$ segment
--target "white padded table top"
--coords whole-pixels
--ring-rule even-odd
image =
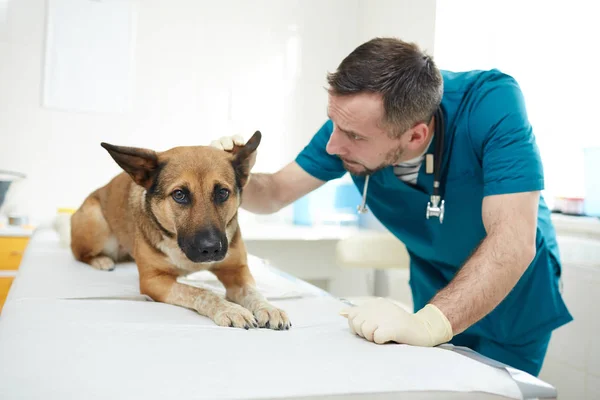
[[[394,344],[379,346],[350,334],[345,319],[337,314],[344,304],[303,282],[295,286],[300,296],[271,301],[288,312],[294,326],[289,331],[253,330],[220,327],[193,311],[174,306],[145,300],[138,292],[137,271],[134,264],[120,265],[112,272],[98,271],[75,261],[68,250],[58,247],[58,240],[52,231],[38,231],[33,237],[0,318],[0,399],[163,399],[167,398],[204,399],[323,398],[396,398],[400,394],[406,399],[461,398],[523,398],[523,385],[514,380],[506,369],[491,366],[444,348],[421,348]],[[534,378],[528,390],[538,396],[554,397],[553,388]],[[280,276],[253,259],[251,267],[259,277]]]

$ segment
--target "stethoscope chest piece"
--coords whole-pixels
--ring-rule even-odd
[[[444,200],[440,200],[440,196],[431,196],[431,201],[427,203],[426,214],[426,218],[429,219],[431,215],[431,217],[438,217],[440,223],[443,223],[445,208],[445,204]]]

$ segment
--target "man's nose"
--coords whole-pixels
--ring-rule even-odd
[[[334,128],[332,133],[326,146],[326,150],[328,154],[333,155],[342,155],[342,156],[346,154],[346,149],[345,147],[343,134],[337,129]]]

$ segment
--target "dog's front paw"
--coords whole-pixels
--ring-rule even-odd
[[[115,269],[115,262],[111,258],[107,256],[102,255],[94,258],[90,260],[89,264],[93,267],[97,269],[107,271],[111,271]]]
[[[248,329],[252,327],[257,329],[258,324],[252,313],[246,309],[236,304],[231,304],[223,307],[216,312],[213,319],[216,324],[221,326],[243,328]]]
[[[258,323],[261,328],[268,328],[276,330],[288,330],[292,325],[285,311],[277,308],[267,303],[261,306],[254,311],[254,315]]]

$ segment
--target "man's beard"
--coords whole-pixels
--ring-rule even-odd
[[[405,150],[399,146],[399,147],[392,149],[387,153],[385,157],[385,161],[375,168],[368,168],[362,164],[357,162],[351,162],[342,158],[341,159],[343,163],[344,169],[353,175],[358,176],[364,176],[371,175],[385,168],[395,164]]]

